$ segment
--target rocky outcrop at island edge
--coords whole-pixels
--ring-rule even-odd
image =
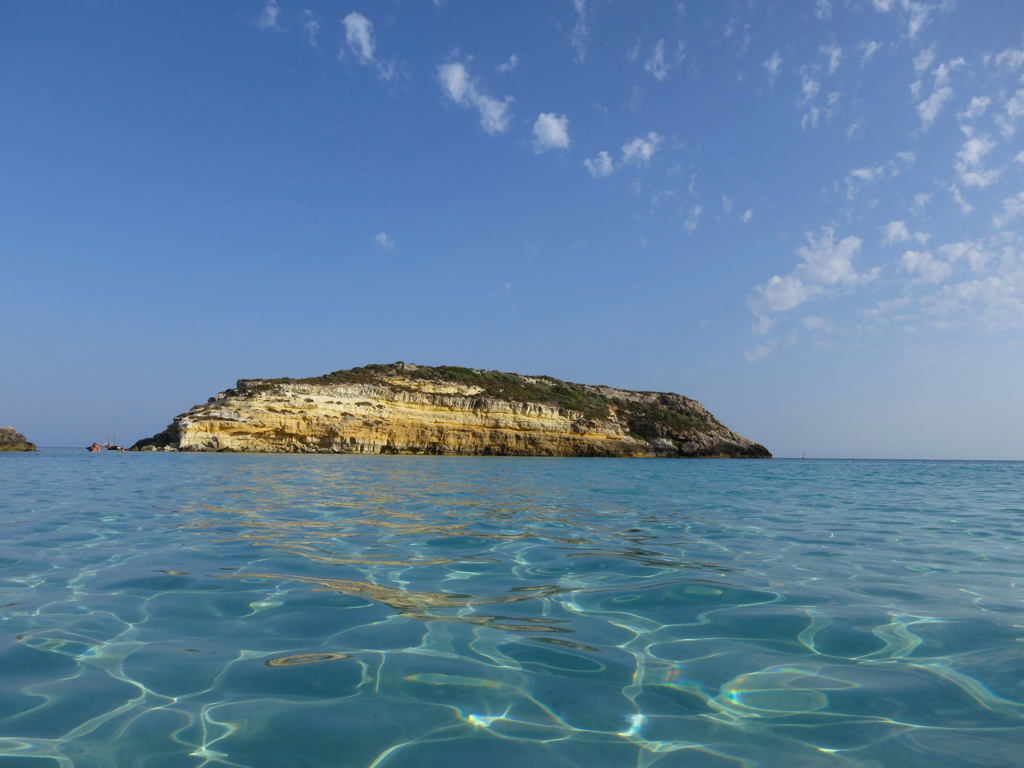
[[[245,380],[175,418],[167,430],[133,445],[132,450],[226,451],[244,452],[541,456],[771,458],[766,448],[727,429],[698,402],[674,393],[641,392],[564,382],[554,378],[441,366],[436,368],[399,363],[342,370],[318,378]]]
[[[36,446],[32,443],[28,442],[23,435],[15,431],[14,427],[0,427],[0,451],[33,451],[37,450]]]

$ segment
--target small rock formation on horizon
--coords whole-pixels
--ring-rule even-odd
[[[12,427],[0,427],[0,451],[34,451],[38,449],[34,444],[27,441],[23,435],[19,433]]]
[[[168,428],[153,437],[138,441],[131,450],[217,451],[221,452],[636,457],[772,458],[767,448],[727,429],[698,402],[674,393],[640,392],[565,382],[546,376],[530,376],[449,366],[425,367],[400,362],[338,371],[319,377],[239,380],[234,387],[176,417]]]

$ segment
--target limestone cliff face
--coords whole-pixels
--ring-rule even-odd
[[[626,391],[608,387],[571,384],[554,379],[449,367],[427,368],[402,363],[341,371],[312,379],[241,380],[232,388],[176,417],[164,432],[135,444],[134,450],[551,456],[666,457],[731,457],[770,458],[770,453],[762,446],[728,430],[697,402],[676,394]]]
[[[0,451],[36,451],[35,445],[27,441],[23,435],[15,431],[14,427],[0,427]]]

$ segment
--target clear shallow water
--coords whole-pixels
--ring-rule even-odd
[[[605,767],[888,766],[1019,766],[1024,759],[1024,463],[713,461],[123,454],[52,450],[0,457],[0,765],[6,768],[141,766]]]

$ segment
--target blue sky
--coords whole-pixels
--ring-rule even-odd
[[[1024,4],[1016,0],[759,0],[699,2],[393,0],[204,2],[41,1],[0,7],[0,419],[42,445],[81,445],[114,433],[125,443],[161,430],[173,416],[243,378],[314,375],[373,362],[405,361],[548,374],[573,381],[676,392],[698,399],[729,426],[783,456],[1024,459]]]

